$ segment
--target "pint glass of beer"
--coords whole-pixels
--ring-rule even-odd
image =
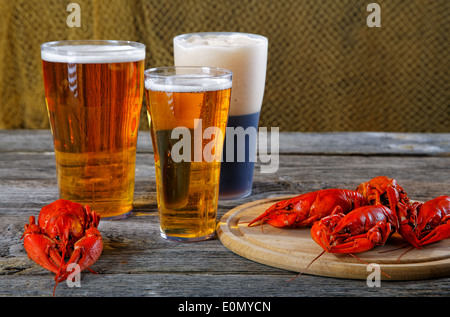
[[[260,112],[262,104],[265,84],[268,48],[268,40],[265,36],[243,33],[209,32],[211,33],[195,33],[176,36],[173,41],[175,66],[206,66],[227,68],[233,72],[233,85],[227,130],[224,146],[220,180],[220,199],[236,199],[245,197],[251,194],[252,189],[254,166],[256,159],[256,143]]]
[[[139,43],[122,41],[86,40],[82,41],[60,41],[41,44],[41,54],[47,107],[55,149],[56,167],[60,198],[88,205],[104,218],[123,218],[131,213],[134,191],[136,143],[144,88],[144,70],[145,46]]]
[[[160,223],[161,236],[166,239],[178,241],[199,241],[211,238],[215,235],[220,171],[220,163],[229,107],[232,81],[232,73],[224,69],[204,67],[162,67],[145,70],[145,93],[155,160],[157,195]]]

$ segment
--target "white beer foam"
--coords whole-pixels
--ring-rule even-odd
[[[175,66],[207,66],[224,68],[233,71],[233,86],[231,95],[230,116],[246,115],[255,113],[260,111],[263,99],[267,64],[268,44],[267,38],[258,35],[243,33],[197,33],[181,35],[174,38],[173,42],[174,48],[174,56]]]
[[[202,36],[197,34],[193,34],[193,35],[184,39],[180,39],[180,44],[185,47],[189,47],[199,45],[204,45],[218,47],[233,47],[245,45],[253,45],[263,43],[265,40],[259,37],[252,37],[248,35],[235,33],[237,34],[228,34],[230,35],[220,34],[215,35],[213,34],[206,34]]]
[[[145,88],[148,90],[166,92],[191,92],[198,93],[196,92],[215,91],[227,89],[232,88],[232,82],[227,78],[215,78],[207,77],[203,75],[199,74],[188,74],[184,75],[175,75],[164,77],[171,80],[172,84],[165,84],[155,83],[153,79],[145,79]]]
[[[50,62],[87,64],[92,63],[116,63],[140,61],[145,59],[145,49],[141,48],[137,48],[130,45],[64,45],[52,47],[50,50],[41,50],[41,58],[46,61]]]

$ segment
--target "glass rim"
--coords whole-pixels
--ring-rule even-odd
[[[46,42],[41,44],[41,51],[47,52],[51,52],[55,53],[59,55],[99,55],[107,53],[120,53],[135,52],[138,50],[145,50],[145,44],[137,42],[132,41],[112,40],[95,40],[89,39],[87,40],[68,40],[54,41]],[[107,46],[114,47],[111,49],[103,49],[93,50],[91,49],[87,51],[79,50],[70,50],[66,48],[72,46],[83,46],[81,45]],[[115,47],[122,47],[124,46],[130,46],[129,49],[118,49]],[[61,49],[62,46],[65,49]]]
[[[232,77],[233,72],[227,69],[218,67],[202,66],[162,66],[158,67],[150,68],[144,71],[144,75],[147,79],[148,77],[153,78],[166,78],[170,76],[176,75],[176,69],[183,70],[194,70],[199,72],[190,74],[190,73],[183,74],[183,79],[198,79],[198,76],[194,76],[200,74],[211,75],[204,78],[221,78]],[[201,72],[202,71],[212,70],[218,73]]]
[[[217,32],[211,31],[213,32],[198,32],[186,33],[177,35],[172,39],[175,41],[181,39],[182,39],[195,35],[204,36],[209,34],[214,35],[245,35],[251,37],[260,39],[264,41],[264,42],[268,42],[268,38],[266,36],[258,34],[253,33],[239,32]],[[262,43],[249,43],[245,44],[242,44],[242,46],[248,46],[259,45]],[[224,45],[217,45],[220,47],[228,47],[230,46]]]

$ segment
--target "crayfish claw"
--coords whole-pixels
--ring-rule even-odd
[[[74,250],[70,258],[67,262],[62,268],[63,273],[59,279],[63,281],[68,277],[73,270],[67,272],[67,268],[72,266],[72,264],[79,265],[79,272],[83,271],[96,262],[100,256],[103,248],[102,240],[101,236],[99,232],[96,227],[90,227],[86,232],[86,236],[76,242],[74,246]]]
[[[370,205],[358,208],[345,215],[341,213],[335,214],[325,217],[313,225],[311,232],[313,240],[321,246],[326,251],[332,253],[355,253],[364,252],[370,250],[376,246],[384,244],[396,227],[397,223],[392,211],[387,207],[380,205]]]
[[[411,204],[405,209],[403,213],[399,214],[400,222],[399,232],[404,239],[413,246],[418,249],[420,249],[425,245],[445,239],[450,238],[450,196],[440,196],[424,203],[418,203],[418,202]]]

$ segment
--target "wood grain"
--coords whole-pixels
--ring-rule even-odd
[[[149,133],[139,132],[133,216],[122,221],[101,221],[100,228],[105,246],[102,255],[92,268],[100,274],[82,273],[81,288],[72,288],[63,283],[57,287],[57,296],[326,296],[450,296],[450,277],[411,281],[383,281],[380,288],[369,288],[365,280],[343,279],[309,275],[290,281],[298,273],[262,264],[238,255],[226,248],[219,239],[196,243],[184,244],[169,242],[160,238],[156,203],[154,162]],[[364,132],[360,133],[280,133],[280,166],[275,174],[261,174],[260,161],[256,164],[252,195],[243,199],[219,202],[218,219],[234,208],[258,200],[335,187],[354,189],[361,182],[379,175],[393,176],[415,200],[427,200],[450,192],[450,134],[393,134]],[[29,260],[20,239],[29,216],[38,214],[41,207],[57,199],[58,195],[51,131],[2,130],[0,134],[0,296],[51,296],[54,283],[52,274]]]

